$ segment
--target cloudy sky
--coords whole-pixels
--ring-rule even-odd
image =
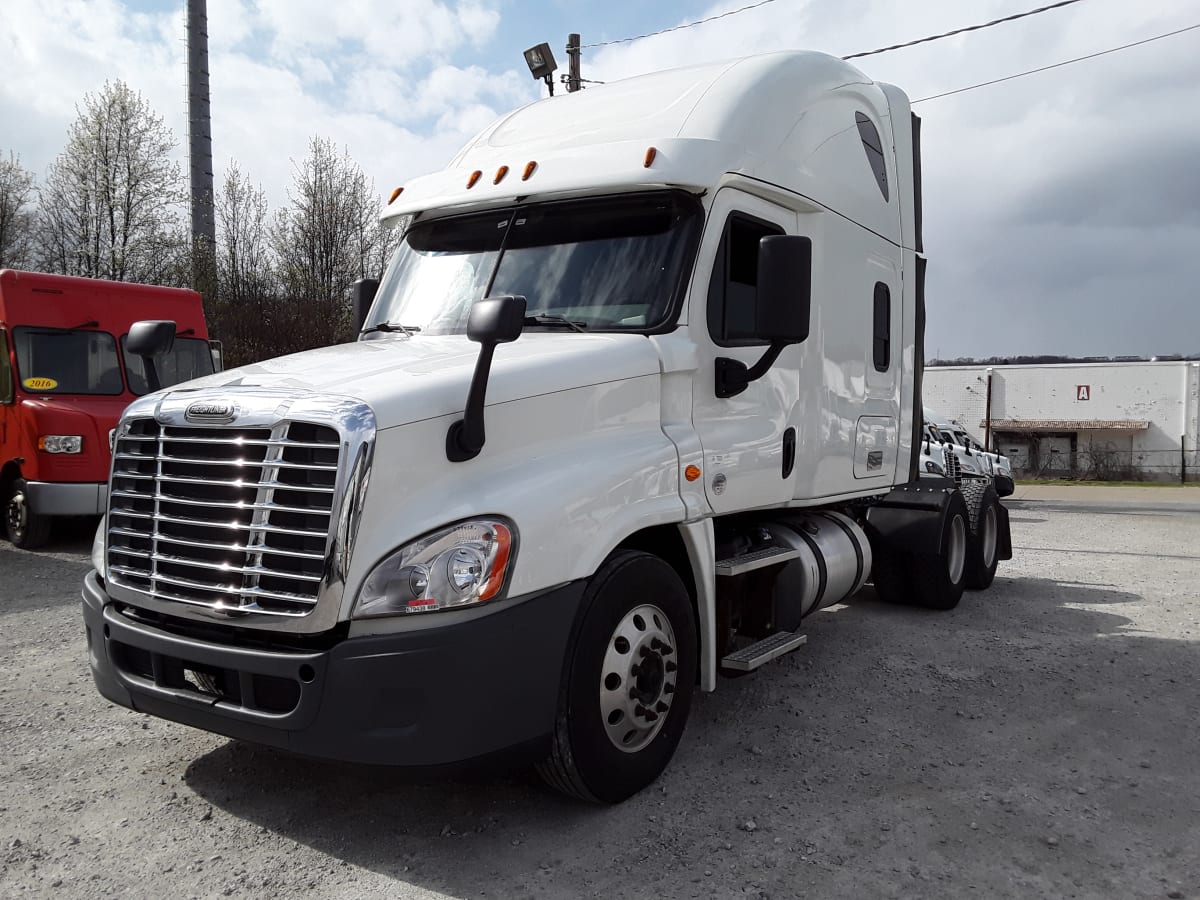
[[[926,245],[930,257],[928,354],[944,356],[1028,353],[1123,354],[1200,353],[1200,29],[1065,68],[917,105],[924,122]],[[746,5],[750,0],[668,0],[654,4],[630,0],[209,0],[214,146],[218,181],[231,158],[265,187],[274,206],[285,205],[292,168],[315,133],[346,145],[383,193],[411,177],[441,167],[458,146],[498,114],[542,95],[524,67],[520,51],[545,39],[559,52],[569,31],[580,31],[585,45],[655,31]],[[62,147],[77,101],[109,78],[120,78],[145,95],[181,141],[185,133],[183,0],[0,0],[0,50],[7,64],[0,82],[0,153],[16,152],[39,177]],[[980,22],[1040,5],[1036,0],[774,0],[756,9],[660,36],[585,50],[583,77],[605,81],[676,65],[780,49],[807,48],[843,55]],[[1200,0],[1085,0],[1074,5],[990,29],[857,61],[863,70],[920,98],[1200,23]]]

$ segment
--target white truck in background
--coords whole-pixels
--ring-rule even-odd
[[[739,676],[805,643],[804,619],[872,582],[884,600],[948,610],[968,587],[985,587],[1010,548],[1007,514],[990,485],[966,498],[951,478],[920,478],[925,262],[921,236],[919,125],[903,92],[823,53],[786,52],[661,72],[530,104],[487,127],[442,170],[395,191],[383,218],[413,220],[381,283],[356,285],[361,340],[244,367],[145,397],[130,406],[118,425],[106,520],[98,533],[82,597],[92,672],[101,694],[126,707],[230,736],[330,759],[422,767],[514,754],[534,762],[550,784],[580,799],[617,803],[654,781],[681,740],[694,690],[715,691],[721,672]]]
[[[960,424],[935,414],[926,408],[924,412],[927,427],[933,439],[951,450],[957,457],[959,466],[964,473],[992,479],[998,495],[1003,498],[1010,495],[1016,490],[1011,463],[1006,456],[988,450]]]

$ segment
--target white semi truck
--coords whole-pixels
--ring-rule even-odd
[[[970,475],[991,479],[999,497],[1005,497],[1014,493],[1015,485],[1011,463],[1007,457],[999,453],[987,451],[980,442],[970,435],[962,425],[934,414],[926,407],[924,414],[929,437],[957,456],[957,466],[964,472]]]
[[[826,54],[787,52],[662,72],[534,103],[500,119],[468,144],[443,171],[409,182],[390,199],[384,219],[412,221],[381,283],[356,286],[361,340],[265,362],[155,393],[130,405],[117,428],[108,506],[82,592],[92,671],[101,694],[126,707],[241,739],[334,759],[424,768],[514,754],[535,762],[552,786],[589,801],[619,802],[656,779],[680,742],[694,690],[715,691],[720,673],[742,675],[804,643],[803,619],[871,582],[886,601],[953,608],[967,586],[984,587],[1009,549],[1008,516],[990,489],[966,500],[951,478],[920,478],[923,277],[918,124],[903,93]],[[134,352],[156,351],[151,328]]]

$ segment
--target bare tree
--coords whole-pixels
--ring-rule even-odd
[[[226,364],[233,366],[265,358],[287,350],[277,345],[275,319],[279,310],[279,296],[272,252],[269,243],[268,205],[265,193],[260,186],[255,186],[232,161],[215,202],[218,231],[216,257],[218,284],[216,300],[211,309],[214,332],[224,343]]]
[[[176,146],[172,133],[144,99],[121,81],[107,82],[97,94],[86,94],[69,131],[67,147],[51,166],[41,188],[37,252],[40,266],[48,271],[126,281],[181,284],[190,282],[190,247],[182,212],[186,196],[180,166],[170,158]]]
[[[332,141],[316,136],[310,143],[308,156],[296,168],[293,190],[289,192],[292,208],[278,212],[272,231],[272,242],[279,264],[279,275],[283,292],[294,304],[289,338],[300,346],[315,346],[351,338],[347,288],[358,277],[379,277],[395,239],[381,228],[378,220],[381,203],[372,183],[343,148],[340,154]]]
[[[22,167],[18,156],[10,152],[8,160],[0,158],[0,268],[22,268],[28,266],[33,224],[33,211],[27,208],[35,194],[35,180],[33,174]]]

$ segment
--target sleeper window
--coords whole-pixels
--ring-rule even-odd
[[[867,116],[860,112],[856,112],[855,117],[861,140],[870,166],[885,201],[889,199],[885,157],[879,133],[875,126]]]
[[[888,286],[881,282],[877,282],[874,289],[873,310],[873,359],[875,370],[882,372],[887,371],[890,366],[890,292]]]

